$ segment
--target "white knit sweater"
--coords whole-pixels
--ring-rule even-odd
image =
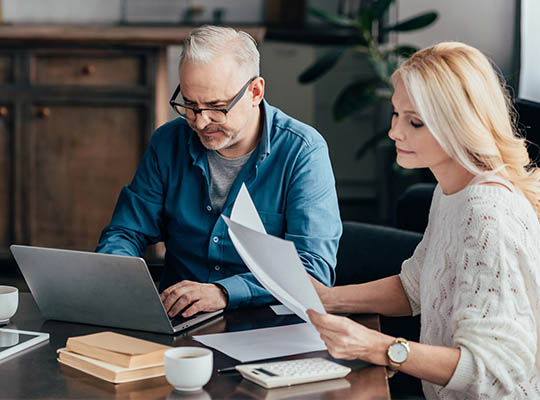
[[[411,258],[403,263],[400,278],[411,305],[414,315],[421,313],[421,343],[461,348],[461,354],[457,367],[449,383],[444,387],[423,381],[423,390],[427,399],[540,399],[540,357],[538,353],[540,332],[540,223],[529,202],[518,191],[512,192],[500,185],[470,185],[456,194],[444,195],[439,185],[435,190],[429,216],[429,223],[423,238]]]

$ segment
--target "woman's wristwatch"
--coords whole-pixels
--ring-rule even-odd
[[[395,375],[402,364],[408,359],[410,352],[410,347],[408,343],[405,339],[401,338],[396,338],[394,342],[388,348],[387,352],[389,363],[388,370],[388,377],[390,378]]]

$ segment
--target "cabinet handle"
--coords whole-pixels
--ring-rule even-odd
[[[87,65],[83,67],[83,74],[86,75],[90,75],[94,73],[96,69],[97,68],[93,65]]]
[[[39,108],[38,115],[41,118],[47,118],[50,116],[51,112],[50,108],[46,107],[44,107],[40,109]]]
[[[1,106],[0,109],[0,117],[5,117],[7,116],[9,112],[8,113],[8,108],[4,106]]]

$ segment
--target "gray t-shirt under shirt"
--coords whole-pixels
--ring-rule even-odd
[[[210,200],[215,211],[220,213],[226,200],[231,187],[239,172],[248,160],[252,153],[252,152],[238,158],[232,159],[226,158],[220,155],[217,151],[211,150],[207,150],[207,154],[210,177],[210,186],[209,190]]]

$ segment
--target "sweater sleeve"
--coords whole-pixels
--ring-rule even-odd
[[[525,390],[520,384],[529,378],[534,367],[537,348],[537,328],[532,304],[527,294],[527,271],[533,271],[535,260],[531,253],[531,235],[523,224],[523,220],[515,216],[510,209],[501,210],[493,203],[484,203],[477,207],[470,205],[468,221],[461,236],[456,268],[456,287],[453,305],[454,346],[461,348],[461,356],[450,382],[438,392],[441,399],[456,391],[469,394],[473,398],[504,398],[514,396],[517,390]]]

